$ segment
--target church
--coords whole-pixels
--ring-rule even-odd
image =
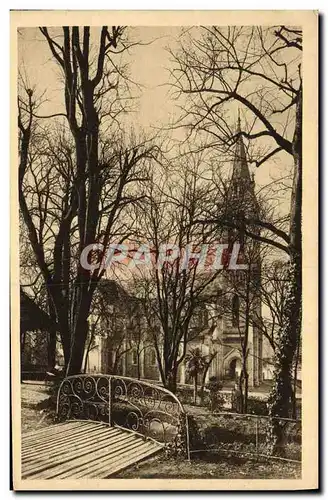
[[[232,382],[239,376],[244,362],[247,367],[250,388],[261,384],[263,380],[263,339],[261,331],[262,312],[261,307],[261,299],[258,286],[261,278],[260,250],[258,241],[246,237],[241,223],[236,230],[236,225],[231,224],[231,229],[227,230],[227,240],[229,245],[236,241],[240,244],[240,249],[245,258],[244,262],[251,262],[246,271],[238,271],[224,270],[213,284],[216,288],[216,298],[196,310],[190,322],[190,328],[193,332],[188,343],[188,349],[199,348],[203,355],[213,358],[207,373],[207,379],[213,376]],[[144,319],[138,310],[138,299],[113,280],[102,280],[99,293],[104,297],[110,308],[111,314],[103,328],[103,334],[94,338],[94,344],[86,354],[85,367],[86,371],[92,373],[117,373],[121,375],[160,382],[160,375],[157,365],[156,353],[151,337],[147,335]],[[238,215],[238,221],[256,219],[259,209],[255,193],[254,179],[250,172],[247,162],[245,147],[240,129],[240,121],[238,121],[236,142],[231,176],[229,184],[227,210],[231,212],[228,216],[231,220]],[[128,335],[125,318],[134,314],[138,317],[136,329],[140,334]],[[192,383],[184,362],[181,362],[178,372],[178,384],[187,384]],[[257,233],[259,228],[253,227],[252,232]]]

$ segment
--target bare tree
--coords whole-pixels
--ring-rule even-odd
[[[88,329],[88,318],[95,289],[105,270],[93,265],[88,272],[81,263],[80,256],[85,248],[101,241],[102,259],[106,254],[111,240],[120,241],[128,236],[131,229],[121,215],[130,203],[137,203],[139,198],[137,186],[147,178],[146,167],[156,153],[154,147],[147,141],[128,140],[120,131],[114,128],[109,129],[108,120],[116,123],[121,106],[112,104],[123,102],[117,94],[121,87],[125,89],[125,81],[115,60],[115,53],[126,50],[127,45],[124,27],[105,27],[101,29],[99,44],[91,50],[90,28],[63,27],[60,41],[56,34],[50,35],[48,28],[41,28],[41,32],[48,44],[51,54],[61,71],[64,79],[64,112],[54,114],[64,117],[59,134],[48,125],[43,125],[43,120],[52,118],[38,115],[39,104],[35,89],[22,88],[20,93],[18,122],[20,135],[19,194],[20,209],[27,229],[30,243],[47,292],[52,316],[56,319],[62,343],[67,374],[78,373],[81,369]],[[107,137],[101,136],[105,130]],[[113,115],[113,105],[116,111]]]
[[[142,297],[149,330],[152,334],[162,383],[172,391],[176,390],[178,368],[185,358],[187,347],[193,333],[189,327],[191,319],[197,307],[204,307],[209,293],[213,293],[214,283],[221,270],[210,270],[206,269],[206,244],[215,241],[213,234],[209,235],[204,226],[193,224],[201,215],[211,187],[202,170],[204,167],[200,157],[186,155],[182,157],[178,165],[174,167],[166,166],[166,172],[160,172],[157,179],[151,181],[143,210],[138,213],[138,222],[142,236],[146,237],[152,256],[152,264],[143,270],[141,265],[135,272],[135,280],[138,276],[138,288]],[[192,256],[193,252],[198,253],[198,257]],[[168,180],[174,178],[174,184]],[[216,236],[218,242],[219,236],[218,230]]]
[[[288,267],[286,261],[277,260],[272,262],[262,262],[261,273],[261,280],[259,286],[259,291],[262,303],[266,308],[268,313],[266,317],[261,318],[254,315],[253,320],[262,333],[268,341],[273,351],[276,349],[279,337],[279,332],[284,324],[284,313],[286,297],[288,286]]]
[[[180,94],[186,96],[184,112],[181,121],[193,131],[213,138],[213,144],[226,154],[241,135],[247,140],[250,159],[258,168],[269,160],[279,159],[287,165],[292,161],[293,177],[290,205],[289,230],[284,231],[269,222],[260,219],[243,221],[247,224],[268,230],[273,237],[264,239],[261,235],[248,231],[254,238],[276,246],[279,237],[279,248],[288,253],[290,261],[289,272],[289,289],[284,310],[285,322],[279,333],[279,339],[276,354],[275,385],[271,400],[270,411],[272,415],[286,417],[290,415],[292,395],[291,372],[297,344],[300,337],[302,281],[301,268],[302,243],[301,232],[302,204],[302,76],[301,69],[302,47],[302,32],[298,27],[279,26],[270,28],[252,27],[205,27],[196,32],[191,30],[182,39],[180,49],[173,55],[176,63],[173,71],[174,85]],[[244,130],[238,129],[236,134],[229,123],[229,111],[233,105],[240,107],[246,126]],[[278,423],[273,432],[273,441],[279,441],[282,430]]]

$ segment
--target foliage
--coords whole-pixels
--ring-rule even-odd
[[[185,358],[187,370],[192,378],[196,378],[204,369],[206,360],[206,356],[202,354],[200,349],[201,348],[197,347],[195,348],[191,348],[188,353],[187,353]]]
[[[205,450],[203,452],[218,451],[223,451],[240,456],[250,454],[255,457],[258,452],[265,455],[273,453],[267,447],[267,433],[268,417],[252,417],[247,415],[228,413],[220,413],[194,415],[194,435],[191,441],[193,443],[191,449]],[[285,422],[286,440],[285,444],[286,458],[300,460],[301,456],[301,446],[300,425],[293,422]]]
[[[298,335],[300,328],[300,315],[295,313],[299,309],[300,305],[295,303],[300,301],[300,279],[298,275],[298,266],[291,264],[289,268],[289,288],[286,298],[284,314],[285,320],[284,325],[280,328],[275,355],[274,385],[268,401],[269,411],[269,415],[273,417],[291,417],[296,416],[296,393],[292,386],[292,373],[293,363],[297,354],[296,346],[299,340]],[[272,419],[271,424],[268,428],[268,445],[274,452],[282,455],[286,454],[284,445],[285,439],[284,427],[279,420]]]
[[[248,400],[248,405],[247,403],[248,413],[252,414],[261,415],[268,415],[268,406],[266,401],[255,397],[250,397],[249,395]]]
[[[189,442],[190,450],[195,450],[204,448],[205,444],[205,441],[203,436],[201,432],[200,431],[200,427],[195,416],[188,414],[188,424],[189,438]]]
[[[209,409],[213,412],[222,410],[225,402],[225,398],[224,397],[220,392],[221,391],[223,386],[222,383],[218,377],[214,376],[213,376],[209,378],[209,382],[207,383],[206,387],[209,391]]]

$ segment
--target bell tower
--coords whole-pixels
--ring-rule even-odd
[[[261,327],[262,321],[260,288],[261,272],[260,243],[246,233],[260,234],[259,226],[255,224],[259,216],[259,207],[255,192],[255,185],[254,176],[249,169],[244,141],[242,134],[240,117],[238,116],[236,132],[237,137],[234,154],[231,177],[228,192],[227,214],[232,223],[232,227],[228,232],[228,243],[236,242],[240,244],[240,258],[238,262],[245,264],[246,270],[227,271],[227,273],[235,273],[233,276],[229,275],[228,280],[234,280],[234,291],[231,298],[231,308],[232,328],[237,322],[237,313],[239,317],[239,347],[242,339],[244,339],[243,335],[247,335],[247,346],[248,350],[247,363],[249,378],[249,386],[258,386],[263,380],[262,358],[263,344]]]

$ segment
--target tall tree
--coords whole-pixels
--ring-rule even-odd
[[[150,266],[139,266],[134,272],[134,280],[141,296],[149,331],[152,332],[160,374],[164,386],[175,392],[176,388],[178,370],[186,355],[188,343],[200,331],[192,332],[190,321],[196,309],[205,304],[209,294],[213,291],[215,281],[222,269],[207,269],[206,257],[209,253],[208,243],[219,241],[219,234],[209,235],[204,226],[193,224],[203,213],[205,203],[210,191],[210,181],[206,179],[202,159],[194,155],[181,156],[178,166],[167,165],[164,172],[160,172],[148,185],[148,193],[143,209],[138,212],[138,224],[142,238],[147,237],[148,246],[146,250],[151,252],[152,257]],[[174,183],[168,181],[174,178]]]
[[[286,300],[284,313],[285,319],[284,326],[280,329],[276,356],[275,385],[271,400],[271,415],[286,417],[290,416],[292,395],[291,372],[301,328],[302,266],[302,245],[301,230],[302,208],[302,75],[301,71],[302,51],[302,32],[298,27],[278,26],[269,28],[255,27],[205,27],[196,32],[191,30],[182,39],[180,49],[173,55],[176,63],[173,73],[173,85],[185,98],[183,122],[191,131],[206,135],[211,146],[219,147],[223,155],[228,153],[241,134],[248,142],[249,159],[258,168],[266,162],[278,159],[288,165],[292,159],[293,178],[290,205],[289,230],[285,231],[266,220],[244,220],[247,225],[255,225],[268,231],[271,237],[265,238],[248,230],[255,238],[274,245],[288,253],[290,262],[289,271],[289,292]],[[232,106],[240,107],[246,127],[234,133],[229,116]],[[273,441],[279,442],[282,430],[278,422],[273,430]]]
[[[38,114],[38,103],[35,90],[24,87],[20,91],[18,124],[20,134],[19,195],[20,209],[27,229],[29,238],[48,296],[52,315],[56,318],[62,343],[67,374],[80,373],[88,331],[88,319],[93,295],[99,281],[105,272],[104,268],[92,266],[87,271],[80,258],[83,250],[101,241],[101,254],[100,259],[104,258],[112,240],[119,241],[126,238],[130,230],[122,215],[128,204],[139,202],[138,185],[147,178],[146,165],[154,156],[155,150],[148,141],[128,140],[113,124],[117,124],[119,112],[124,110],[124,96],[119,93],[126,90],[126,82],[119,66],[115,61],[116,54],[126,50],[129,45],[125,36],[125,28],[103,26],[98,43],[91,44],[90,27],[63,27],[61,33],[56,32],[51,35],[47,27],[40,28],[54,60],[60,68],[64,82],[63,92],[64,112],[44,117]],[[44,126],[42,120],[61,117],[61,129],[58,135],[50,125]]]

